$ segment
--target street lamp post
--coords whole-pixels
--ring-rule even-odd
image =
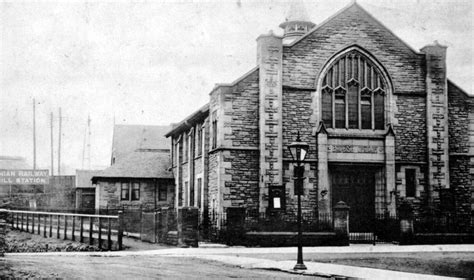
[[[299,131],[295,142],[291,143],[288,148],[293,159],[296,163],[294,167],[294,187],[295,193],[299,199],[297,201],[298,203],[297,221],[298,225],[298,245],[297,262],[293,270],[306,270],[307,268],[303,263],[302,240],[302,221],[301,200],[301,196],[304,192],[303,184],[304,178],[304,173],[305,169],[303,163],[308,152],[309,146],[306,142],[302,142],[300,138]]]

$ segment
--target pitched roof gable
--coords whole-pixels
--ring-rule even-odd
[[[112,157],[115,157],[115,162],[121,161],[123,157],[132,152],[138,149],[159,150],[168,150],[170,149],[168,140],[165,137],[166,132],[170,129],[170,126],[135,125],[114,125],[114,131],[112,147]]]
[[[324,27],[326,25],[343,14],[347,12],[353,12],[358,11],[363,13],[367,15],[367,18],[371,20],[375,24],[386,30],[388,32],[405,46],[415,54],[419,54],[419,52],[414,49],[405,42],[399,37],[395,34],[387,27],[373,16],[355,1],[343,8],[327,19],[321,23],[315,26],[314,28],[304,35],[285,47],[292,47],[305,39]]]
[[[99,173],[94,175],[93,178],[155,178],[168,179],[173,178],[173,175],[169,169],[171,165],[169,153],[163,152],[154,152],[139,150],[128,154],[120,161]]]

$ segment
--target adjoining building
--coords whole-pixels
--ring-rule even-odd
[[[132,208],[153,209],[171,205],[174,197],[173,175],[171,171],[170,152],[164,133],[170,128],[166,126],[115,125],[114,131],[111,163],[110,167],[92,176],[92,183],[96,185],[96,199],[95,206],[97,210],[108,209]]]
[[[83,212],[94,212],[96,207],[95,208],[96,202],[96,197],[98,198],[98,195],[96,196],[96,184],[92,184],[92,178],[97,175],[102,171],[100,170],[76,170],[76,191],[75,189],[76,195],[76,210]]]
[[[343,201],[350,206],[350,225],[364,227],[365,222],[380,214],[396,215],[400,201],[408,201],[419,215],[447,211],[457,215],[464,227],[469,226],[474,206],[474,98],[447,79],[446,58],[447,48],[437,43],[424,47],[419,52],[411,48],[359,5],[354,2],[320,24],[312,24],[302,8],[295,9],[280,27],[284,29],[283,38],[271,33],[257,37],[257,66],[231,84],[217,84],[210,94],[209,103],[173,127],[166,135],[172,142],[172,162],[176,197],[175,207],[198,206],[205,217],[214,217],[211,213],[224,213],[228,207],[243,207],[250,211],[265,213],[276,211],[293,211],[296,207],[296,198],[293,185],[293,164],[287,148],[299,132],[303,141],[311,144],[307,157],[303,201],[303,213],[330,214],[337,201]],[[273,204],[274,198],[278,198],[281,203]]]

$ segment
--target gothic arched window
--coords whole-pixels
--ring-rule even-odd
[[[327,128],[368,129],[384,129],[385,123],[385,101],[387,84],[381,73],[380,69],[373,64],[366,56],[355,50],[346,53],[334,61],[326,72],[322,82],[321,92],[322,106],[322,119]]]

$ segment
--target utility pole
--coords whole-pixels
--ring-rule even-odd
[[[55,175],[54,174],[54,158],[53,137],[53,112],[51,112],[50,115],[50,129],[51,147],[51,176]]]
[[[58,144],[58,176],[61,175],[61,142],[61,138],[62,120],[61,107],[59,107],[59,127]]]
[[[36,123],[35,102],[35,98],[33,98],[33,169],[36,170]]]
[[[88,115],[87,126],[85,129],[84,134],[83,150],[82,157],[82,169],[84,169],[86,158],[88,165],[87,167],[90,171],[91,167],[91,120],[90,115]]]
[[[88,148],[88,168],[90,171],[91,167],[91,119],[89,114],[88,117],[88,144],[87,142]]]

